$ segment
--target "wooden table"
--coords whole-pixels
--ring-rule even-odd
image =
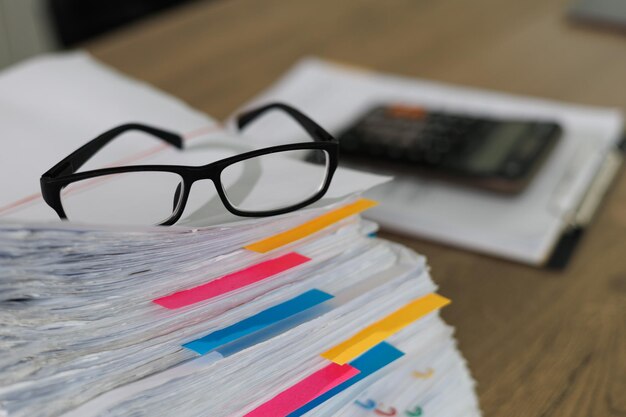
[[[130,75],[146,81],[185,100],[193,106],[220,119],[276,79],[303,55],[316,55],[394,73],[559,100],[626,109],[626,35],[576,26],[565,21],[565,0],[445,0],[343,1],[216,0],[194,3],[113,34],[86,46],[96,57]],[[460,346],[478,383],[477,389],[485,416],[519,417],[540,416],[626,416],[626,175],[620,176],[565,272],[541,270],[405,237],[383,234],[427,255],[442,293],[455,301],[442,315],[456,328]]]

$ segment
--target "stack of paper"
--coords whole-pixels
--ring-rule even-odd
[[[7,416],[121,416],[134,415],[223,416],[238,415],[261,416],[302,415],[310,408],[312,415],[362,415],[367,409],[387,414],[430,415],[477,415],[471,380],[453,342],[451,330],[433,313],[449,301],[438,295],[426,269],[424,259],[399,246],[368,237],[374,225],[361,222],[353,215],[370,205],[369,200],[358,200],[336,207],[268,221],[257,221],[220,228],[134,232],[45,227],[2,227],[1,234],[3,280],[0,285],[2,347],[0,405]]]
[[[203,194],[178,227],[105,226],[55,222],[31,185],[55,160],[36,168],[24,170],[26,177],[10,200],[3,195],[4,218],[0,231],[0,416],[170,416],[350,416],[354,415],[461,416],[480,415],[472,382],[449,328],[436,313],[450,301],[437,293],[424,258],[398,245],[375,238],[376,225],[361,219],[358,214],[376,204],[358,194],[386,179],[340,169],[326,198],[314,207],[281,216],[244,220],[220,217],[213,196]],[[22,78],[45,83],[56,76],[65,92],[66,105],[81,114],[80,88],[71,88],[71,79],[99,79],[98,86],[93,88],[99,110],[112,125],[131,120],[147,122],[154,117],[171,130],[210,121],[161,94],[116,75],[82,55],[37,60],[9,74],[11,81]],[[63,121],[67,114],[48,115],[51,109],[19,106],[16,94],[3,96],[2,128],[18,130],[31,111],[33,123],[23,127],[22,142],[36,145],[48,123],[58,125],[59,152],[68,154],[80,141],[77,128]],[[110,158],[155,163],[177,158],[187,165],[225,156],[222,144],[237,140],[222,131],[191,142],[185,157],[163,148],[147,151],[122,145]],[[113,90],[133,103],[143,100],[155,115],[143,118],[132,105],[121,105],[105,92]],[[0,77],[0,90],[18,89]],[[284,167],[307,163],[289,159]],[[32,155],[43,160],[52,156]]]

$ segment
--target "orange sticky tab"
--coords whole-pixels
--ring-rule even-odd
[[[331,211],[291,229],[248,245],[244,248],[249,250],[261,253],[266,253],[273,250],[308,236],[341,220],[366,210],[378,204],[378,203],[372,200],[361,198],[355,202]]]
[[[396,333],[411,323],[424,316],[450,303],[452,301],[437,294],[432,293],[412,301],[379,321],[374,323],[360,331],[350,338],[323,353],[321,356],[338,364],[342,365],[352,360],[382,341],[388,337]]]

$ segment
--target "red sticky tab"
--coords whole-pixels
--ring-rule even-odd
[[[244,416],[249,417],[286,416],[311,401],[358,374],[359,370],[348,364],[338,365],[332,362],[331,364],[310,375],[255,409]]]
[[[213,298],[260,281],[307,262],[312,259],[291,251],[291,253],[257,264],[247,268],[221,277],[199,286],[190,289],[177,292],[170,295],[153,300],[153,302],[169,309],[176,309]]]

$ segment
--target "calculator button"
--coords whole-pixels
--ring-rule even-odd
[[[374,156],[379,156],[383,155],[385,151],[385,147],[379,143],[372,143],[374,142],[366,144],[366,151],[369,155]]]
[[[405,149],[398,147],[388,147],[386,150],[386,155],[390,158],[396,160],[404,159],[403,158],[403,154],[404,156]]]
[[[450,140],[451,139],[443,138],[434,143],[434,149],[442,153],[448,152],[451,149],[452,145]]]
[[[340,145],[341,149],[343,149],[347,151],[353,151],[358,149],[359,145],[359,141],[357,136],[353,134],[346,134],[341,137],[340,141]]]
[[[414,149],[410,149],[407,153],[408,160],[412,162],[420,162],[424,160],[424,153],[418,149],[416,148],[412,148]]]
[[[427,153],[426,152],[425,158],[426,162],[432,165],[438,165],[442,160],[442,156],[441,154],[437,152],[432,151]]]

